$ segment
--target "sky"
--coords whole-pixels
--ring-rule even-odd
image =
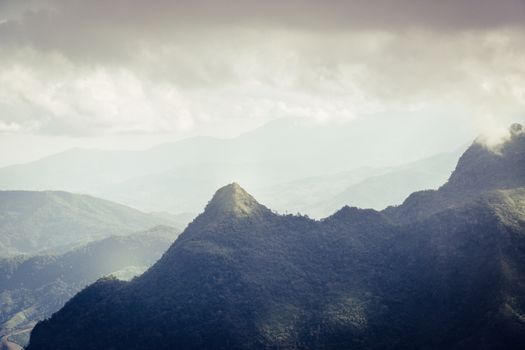
[[[187,1],[149,0],[0,0],[0,166],[28,161],[72,147],[138,149],[197,135],[231,137],[279,118],[304,118],[317,123],[350,123],[373,114],[393,119],[404,113],[417,113],[431,125],[464,129],[465,141],[481,132],[495,139],[511,122],[525,117],[525,0],[398,0],[382,1],[322,0],[199,0]],[[400,120],[398,128],[412,128]],[[447,138],[443,138],[443,149],[449,147]]]

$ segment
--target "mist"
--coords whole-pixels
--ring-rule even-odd
[[[496,139],[513,122],[522,120],[525,103],[525,50],[522,2],[509,0],[495,4],[489,1],[429,2],[396,1],[388,4],[331,1],[323,6],[311,1],[270,3],[228,1],[221,5],[206,1],[195,3],[156,1],[149,6],[130,0],[118,3],[49,0],[36,2],[3,0],[0,4],[2,15],[0,31],[0,143],[4,151],[0,153],[0,164],[7,165],[33,160],[74,147],[105,149],[144,149],[194,136],[236,137],[276,119],[297,118],[320,124],[351,124],[362,119],[372,119],[379,131],[386,124],[395,134],[407,129],[424,135],[432,132],[431,128],[455,130],[459,126],[464,140],[471,140],[482,132]],[[420,122],[413,123],[403,116],[418,114]],[[439,143],[446,152],[448,139]]]

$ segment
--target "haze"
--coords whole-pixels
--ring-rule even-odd
[[[386,2],[326,1],[200,1],[69,1],[63,0],[19,1],[1,0],[0,5],[0,165],[22,163],[74,147],[109,149],[142,149],[192,136],[208,135],[223,138],[233,137],[276,119],[297,118],[325,125],[352,125],[355,121],[370,118],[379,131],[388,125],[389,133],[408,133],[423,143],[431,133],[447,131],[451,135],[436,141],[436,148],[445,151],[455,149],[482,132],[497,136],[512,121],[522,120],[525,103],[525,4],[521,0],[489,1],[421,1],[399,0]],[[415,146],[400,161],[431,155],[435,149],[422,154]],[[338,157],[335,151],[326,157]]]

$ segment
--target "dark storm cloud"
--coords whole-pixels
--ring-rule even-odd
[[[387,1],[299,0],[196,0],[190,1],[146,0],[0,0],[0,133],[20,131],[65,135],[170,131],[197,129],[211,122],[251,119],[260,121],[287,116],[298,116],[321,120],[350,119],[362,113],[415,110],[423,106],[460,105],[463,109],[476,108],[472,118],[477,125],[480,117],[492,120],[499,113],[513,114],[524,110],[525,98],[525,0],[391,0]]]
[[[82,1],[69,0],[15,1],[3,0],[0,5],[4,9],[51,8],[65,21],[56,24],[80,25],[102,23],[108,20],[117,24],[143,25],[154,26],[161,24],[189,23],[205,25],[224,24],[271,23],[287,26],[312,26],[370,28],[388,29],[394,27],[419,26],[442,28],[482,28],[519,23],[523,21],[525,13],[525,2],[521,0],[440,0],[371,0],[363,1],[341,0],[270,0],[266,1],[252,0],[207,0],[179,1],[157,0],[148,1],[134,0],[122,0],[104,1],[100,0]]]
[[[110,52],[115,51],[115,46],[124,47],[137,40],[168,40],[173,37],[191,37],[193,31],[204,31],[224,26],[247,26],[310,30],[392,30],[418,28],[433,30],[468,30],[522,25],[525,21],[525,0],[519,0],[391,0],[387,1],[309,0],[204,0],[182,1],[154,0],[150,1],[132,0],[101,1],[47,0],[38,1],[2,0],[0,4],[0,9],[6,19],[16,18],[0,26],[0,38],[3,43],[23,43],[47,48],[64,49],[71,48],[85,52],[86,44],[92,45],[91,50],[96,48]]]

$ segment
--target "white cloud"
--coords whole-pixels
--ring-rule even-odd
[[[0,133],[9,132],[14,132],[20,130],[21,126],[18,124],[14,122],[6,122],[0,121]]]
[[[525,29],[518,22],[520,4],[512,0],[497,4],[489,1],[478,2],[480,18],[470,16],[469,1],[415,3],[407,0],[392,2],[406,11],[398,15],[388,13],[388,7],[360,2],[333,2],[331,6],[311,1],[304,2],[299,12],[296,0],[277,3],[248,2],[260,11],[230,0],[228,4],[238,4],[231,13],[216,2],[198,1],[199,6],[187,2],[155,0],[151,3],[128,0],[129,11],[121,12],[117,2],[56,0],[17,2],[0,0],[3,22],[0,27],[0,130],[5,133],[101,138],[128,135],[179,135],[210,133],[220,136],[234,134],[269,120],[284,117],[300,117],[322,122],[345,122],[368,114],[383,113],[385,118],[421,110],[457,115],[461,112],[474,131],[488,133],[505,128],[514,118],[525,115]],[[348,20],[348,12],[361,14],[365,19]]]

